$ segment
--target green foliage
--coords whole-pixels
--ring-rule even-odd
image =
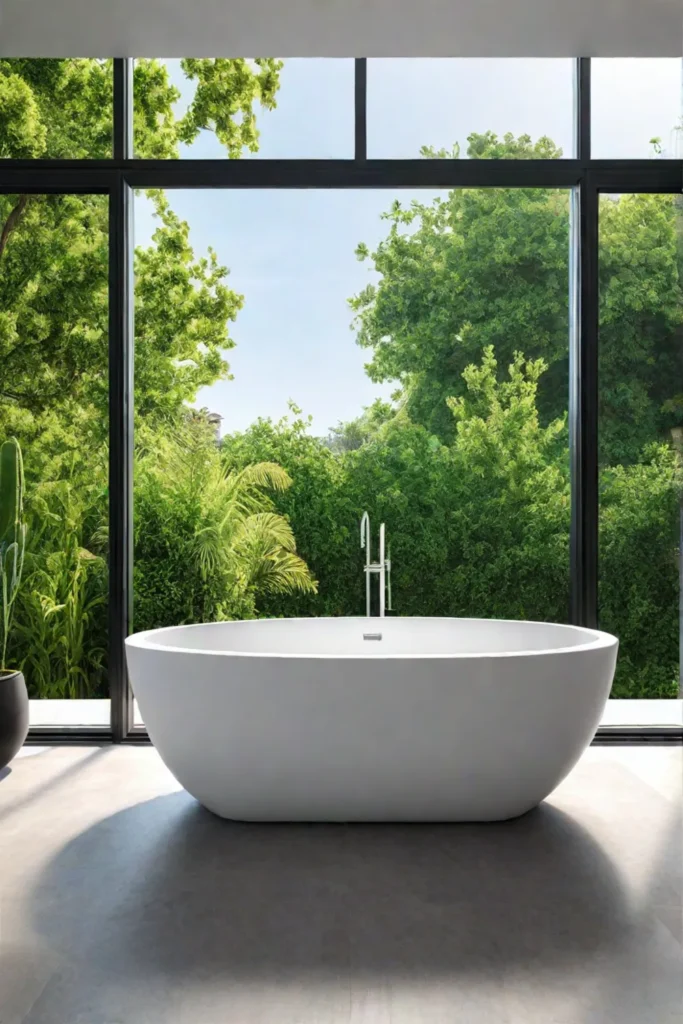
[[[104,196],[38,196],[19,194],[0,196],[0,437],[15,433],[24,445],[30,490],[26,585],[18,598],[12,640],[33,696],[106,696],[106,564],[103,538],[107,512],[106,474],[108,419],[108,213]],[[191,248],[188,225],[175,216],[161,193],[151,196],[159,224],[150,247],[136,249],[136,412],[160,432],[182,421],[201,387],[229,374],[224,352],[232,346],[227,329],[243,301],[225,283],[227,273],[211,251],[198,257]],[[112,61],[0,59],[0,158],[105,158],[111,155]],[[231,157],[239,156],[242,145],[254,151],[258,138],[252,104],[273,108],[281,63],[266,58],[256,62],[222,60],[182,62],[187,75],[196,85],[194,97],[180,119],[173,112],[178,95],[162,62],[140,59],[135,65],[135,147],[141,157],[172,158],[205,127],[215,131]],[[274,535],[264,522],[243,541],[252,548],[249,564],[269,564],[272,572],[258,583],[264,589],[296,585],[302,579],[291,537],[280,532],[275,549],[267,548]]]
[[[269,492],[282,493],[292,485],[291,477],[275,462],[252,463],[237,471],[226,468],[211,433],[199,422],[175,429],[171,436],[154,438],[153,447],[139,456],[136,467],[135,564],[135,629],[144,629],[179,623],[255,617],[259,599],[271,594],[316,593],[316,584],[303,560],[296,554],[296,543],[288,522],[275,512]]]
[[[229,377],[229,366],[223,354],[234,345],[228,333],[228,323],[235,320],[244,299],[226,287],[227,269],[219,264],[215,253],[210,249],[205,257],[196,258],[189,240],[189,226],[172,212],[163,194],[157,192],[153,197],[158,226],[149,249],[137,248],[136,255],[135,327],[136,357],[135,400],[136,412],[147,421],[152,418],[162,423],[182,414],[186,404],[194,401],[199,388]]]
[[[613,693],[619,697],[676,697],[678,693],[678,638],[677,634],[679,590],[678,561],[678,537],[682,480],[680,459],[669,446],[653,444],[646,448],[641,462],[633,466],[617,466],[605,469],[601,475],[600,506],[600,625],[620,636],[620,655]]]
[[[454,427],[444,400],[463,393],[463,371],[490,344],[504,367],[519,349],[530,359],[542,358],[548,367],[539,385],[539,412],[545,423],[564,414],[568,404],[568,305],[569,199],[567,192],[544,189],[457,189],[428,203],[414,201],[407,209],[397,201],[385,215],[390,230],[372,254],[363,243],[356,251],[382,277],[349,301],[356,316],[358,345],[372,351],[367,371],[374,381],[399,381],[408,415],[447,441]],[[603,199],[600,212],[601,380],[601,454],[604,462],[636,462],[644,445],[654,439],[668,439],[668,430],[682,419],[680,350],[683,327],[683,296],[680,283],[679,206],[676,196],[639,195]],[[534,148],[527,137],[498,139],[489,133],[470,137],[470,155],[481,157],[549,157],[552,144],[542,139]],[[427,156],[447,156],[442,152],[424,151]]]
[[[600,208],[600,448],[604,463],[637,463],[644,447],[654,440],[670,440],[670,429],[683,422],[683,370],[681,359],[683,333],[683,293],[681,285],[679,202],[676,196],[633,195],[614,200],[604,196]]]
[[[18,433],[36,427],[43,415],[57,416],[62,422],[76,422],[83,407],[90,408],[92,419],[107,425],[108,216],[106,199],[96,196],[31,196],[19,194],[0,196],[0,357],[4,370],[0,383],[0,430]],[[188,225],[175,216],[162,194],[152,195],[159,224],[151,246],[136,250],[136,406],[146,416],[178,415],[203,386],[229,374],[223,353],[232,346],[226,329],[243,302],[225,283],[227,273],[212,251],[197,258],[190,245]],[[0,59],[0,157],[106,157],[111,155],[112,61]],[[173,114],[178,92],[170,82],[166,65],[152,59],[135,62],[135,144],[139,156],[173,157],[203,129],[214,130],[232,158],[258,145],[253,104],[274,107],[281,62],[265,58],[254,62],[227,59],[182,61],[183,70],[197,86],[187,109],[180,119]]]
[[[261,604],[261,612],[266,617],[358,614],[363,592],[360,555],[357,551],[358,521],[362,509],[356,496],[349,492],[344,460],[336,456],[329,446],[309,433],[310,422],[302,418],[299,409],[292,407],[293,418],[285,418],[276,423],[268,419],[259,419],[245,432],[224,437],[221,452],[225,464],[232,472],[262,461],[276,461],[293,479],[291,487],[273,498],[274,508],[288,520],[297,539],[299,552],[319,582],[318,594],[293,594],[285,599],[277,595],[266,596]]]
[[[134,141],[136,155],[148,158],[177,158],[180,143],[190,144],[203,129],[213,131],[232,159],[240,156],[245,148],[253,153],[259,148],[255,104],[267,109],[274,108],[282,62],[269,57],[250,61],[243,59],[187,59],[180,62],[186,77],[197,85],[186,111],[178,119],[173,108],[180,95],[170,81],[166,64],[154,59],[137,59],[134,70]],[[0,59],[0,158],[104,158],[112,156],[112,113],[113,79],[112,60],[79,59]]]
[[[45,149],[46,137],[45,126],[41,123],[37,104],[30,87],[22,78],[15,74],[0,75],[0,158],[32,158],[41,156]]]
[[[275,498],[278,509],[289,518],[304,557],[319,581],[319,597],[288,603],[272,599],[263,605],[263,614],[358,615],[364,610],[363,556],[358,543],[358,521],[366,508],[375,524],[385,520],[391,541],[395,608],[407,615],[470,615],[566,619],[568,596],[569,479],[564,420],[541,427],[533,399],[542,367],[515,361],[504,384],[497,384],[493,354],[488,349],[481,367],[470,367],[466,399],[452,402],[457,422],[452,443],[446,445],[420,425],[398,416],[359,447],[333,453],[325,442],[309,435],[306,420],[259,421],[247,431],[224,439],[223,456],[229,465],[248,465],[253,459],[275,459],[291,472],[295,481],[287,494]]]
[[[242,306],[214,252],[194,253],[189,230],[161,193],[149,193],[158,224],[151,245],[135,250],[136,381],[135,629],[208,619],[363,613],[364,588],[357,522],[367,508],[375,525],[384,520],[392,543],[394,606],[404,615],[479,615],[564,621],[567,617],[570,490],[567,436],[569,196],[554,189],[457,189],[428,202],[394,203],[385,216],[388,234],[372,251],[361,242],[356,253],[379,278],[350,301],[371,379],[397,383],[393,402],[380,401],[318,439],[298,408],[277,424],[265,419],[215,445],[201,412],[190,412],[201,388],[229,377],[230,326]],[[28,487],[25,586],[16,594],[12,644],[33,696],[106,696],[107,690],[108,213],[103,196],[0,195],[0,436],[16,436],[24,447]],[[649,195],[602,199],[600,222],[601,619],[622,641],[615,696],[675,696],[677,684],[677,589],[681,467],[670,441],[683,420],[680,362],[682,316],[680,198]],[[135,149],[139,156],[170,160],[205,131],[214,132],[231,159],[258,148],[257,108],[274,107],[282,64],[274,59],[184,59],[180,68],[195,88],[183,113],[164,63],[139,59],[134,67]],[[112,61],[0,59],[0,158],[105,158],[111,155]],[[562,154],[550,139],[485,133],[467,139],[471,159],[558,159]],[[460,153],[423,149],[426,157],[457,159]]]
[[[0,224],[7,223],[18,208],[23,211],[10,232],[4,253],[0,247],[0,359],[5,367],[0,383],[0,429],[21,431],[47,414],[74,423],[86,407],[101,428],[101,442],[105,440],[108,403],[108,295],[107,206],[104,197],[56,196],[33,197],[21,208],[21,196],[0,196]],[[142,414],[161,418],[180,414],[186,403],[194,400],[199,388],[229,374],[223,353],[231,347],[227,324],[235,318],[243,300],[226,286],[227,269],[220,266],[213,251],[198,259],[190,246],[188,225],[173,214],[162,194],[152,196],[159,224],[150,247],[136,249],[136,408]]]
[[[460,189],[426,203],[415,201],[406,209],[397,201],[385,216],[389,224],[388,236],[371,255],[363,245],[358,251],[359,258],[367,258],[382,278],[351,300],[358,328],[358,344],[373,351],[367,370],[372,380],[400,382],[408,415],[447,441],[453,434],[453,424],[444,399],[463,393],[463,370],[490,344],[506,366],[518,348],[529,358],[543,358],[549,368],[538,397],[542,415],[547,421],[561,415],[566,408],[568,332],[568,194],[546,189]]]
[[[530,136],[525,134],[517,138],[511,133],[506,133],[501,140],[494,132],[489,131],[482,134],[474,133],[468,136],[467,157],[471,159],[560,159],[564,153],[547,137],[541,137],[535,144]],[[429,146],[422,147],[420,152],[423,157],[435,159],[458,159],[460,155],[460,147],[457,143],[451,150],[434,148]]]
[[[228,465],[247,465],[258,459],[274,459],[290,470],[295,480],[289,491],[275,497],[277,509],[288,517],[302,553],[320,583],[318,596],[289,599],[267,598],[261,606],[263,615],[356,615],[364,613],[363,557],[357,540],[359,516],[367,508],[375,525],[385,520],[392,545],[394,605],[400,615],[475,615],[566,621],[568,615],[570,487],[566,424],[564,418],[542,426],[534,403],[543,365],[516,358],[502,382],[490,348],[480,364],[467,369],[464,395],[450,402],[456,425],[453,441],[448,445],[404,417],[395,417],[380,433],[357,448],[333,452],[326,442],[310,435],[307,421],[299,417],[274,423],[261,419],[246,431],[224,438],[222,453]],[[613,692],[616,697],[677,696],[677,532],[681,466],[669,446],[655,446],[638,465],[604,469],[601,474],[601,626],[619,635],[621,655]]]
[[[258,151],[258,135],[254,105],[257,101],[266,109],[274,109],[282,62],[271,58],[258,58],[253,61],[242,59],[205,59],[187,58],[180,61],[187,78],[197,82],[197,88],[191,104],[177,127],[179,138],[185,143],[192,143],[202,129],[212,131],[232,158],[240,157],[244,148],[252,152]]]
[[[14,607],[21,583],[25,556],[26,528],[23,509],[24,501],[24,475],[21,449],[16,439],[12,438],[0,445],[0,670],[6,668],[7,648]]]
[[[111,62],[88,59],[22,59],[0,59],[0,97],[7,96],[9,88],[16,99],[5,106],[0,98],[0,110],[4,109],[4,117],[0,123],[0,155],[10,158],[32,157],[53,158],[104,158],[112,155],[112,108],[113,80]]]
[[[4,249],[0,244],[0,360],[4,368],[0,381],[0,432],[14,432],[21,436],[30,425],[38,425],[45,414],[59,414],[71,418],[65,407],[77,408],[90,407],[102,428],[106,428],[108,307],[107,292],[107,206],[105,197],[0,195],[0,232],[9,225]],[[29,445],[24,446],[30,461]]]
[[[31,527],[26,580],[18,607],[15,638],[31,695],[50,698],[106,696],[106,614],[107,592],[106,535],[106,489],[103,466],[90,466],[96,472],[88,480],[83,476],[77,460],[73,459],[60,480],[35,483],[28,512]]]

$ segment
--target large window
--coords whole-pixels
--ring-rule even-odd
[[[32,725],[109,725],[107,662],[108,546],[108,197],[99,195],[44,195],[13,193],[0,196],[0,439],[15,437],[22,447],[25,473],[27,539],[22,588],[17,599],[8,647],[8,664],[22,668],[30,691]]]
[[[620,653],[613,693],[615,697],[658,700],[678,698],[680,683],[680,547],[683,522],[683,292],[681,230],[683,207],[679,196],[655,195],[603,195],[600,207],[600,394],[599,417],[600,469],[600,625],[620,637]],[[657,720],[667,720],[670,710],[664,707],[651,712]]]
[[[25,455],[29,536],[25,581],[16,610],[10,658],[27,674],[35,725],[107,726],[121,740],[134,726],[123,644],[129,630],[170,623],[257,616],[355,615],[365,610],[359,516],[386,523],[391,549],[393,611],[407,615],[478,615],[569,621],[612,629],[622,640],[610,724],[643,728],[680,721],[681,421],[681,61],[263,59],[0,60],[0,439],[18,437]]]
[[[138,243],[136,387],[140,444],[136,469],[135,534],[135,629],[217,618],[363,615],[365,594],[358,526],[367,509],[375,531],[385,521],[393,565],[393,611],[403,615],[470,615],[567,621],[569,598],[568,315],[569,193],[555,190],[458,189],[441,193],[406,191],[174,192],[174,217],[153,198],[138,200],[136,224]],[[149,330],[146,310],[156,292],[172,299],[164,333]],[[187,248],[185,273],[163,262],[174,238]],[[198,304],[212,312],[195,328]],[[216,265],[200,260],[213,249]],[[171,359],[182,359],[182,376]]]

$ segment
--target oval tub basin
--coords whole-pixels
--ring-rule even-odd
[[[228,818],[252,821],[491,821],[518,817],[546,798],[577,762],[598,728],[613,679],[618,643],[610,634],[566,625],[502,620],[392,617],[388,618],[288,619],[214,623],[160,629],[132,635],[126,642],[129,676],[151,739],[178,782],[211,811]]]

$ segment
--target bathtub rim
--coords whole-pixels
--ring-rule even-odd
[[[199,627],[217,627],[235,623],[276,622],[308,623],[341,621],[371,623],[374,627],[380,621],[378,617],[354,616],[322,616],[313,618],[308,617],[231,620],[208,623],[193,623],[156,628],[131,634],[125,640],[126,647],[157,652],[217,657],[284,660],[359,661],[376,662],[386,660],[405,661],[428,660],[455,661],[466,660],[523,658],[584,652],[618,647],[618,637],[604,631],[570,624],[546,622],[536,620],[490,619],[473,617],[391,616],[387,620],[450,622],[466,624],[474,622],[501,623],[517,625],[552,626],[575,633],[587,634],[592,638],[584,643],[563,647],[498,651],[479,651],[451,653],[335,653],[222,650],[176,646],[154,642],[153,637],[171,630],[189,630]]]

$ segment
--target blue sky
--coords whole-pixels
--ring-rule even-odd
[[[431,194],[424,191],[203,191],[170,192],[172,207],[190,224],[191,240],[198,254],[211,245],[231,271],[229,284],[245,296],[245,304],[230,332],[237,346],[227,355],[235,379],[202,390],[197,402],[223,415],[222,432],[246,428],[257,416],[283,416],[290,398],[312,416],[314,432],[322,434],[339,421],[354,417],[378,395],[389,395],[392,385],[373,385],[363,370],[367,355],[356,346],[347,299],[372,279],[368,264],[356,261],[353,250],[361,240],[371,247],[387,233],[380,216],[397,196],[405,201]],[[416,157],[422,144],[449,148],[458,140],[465,154],[467,134],[486,131],[548,135],[571,157],[572,62],[568,60],[383,60],[368,61],[368,156],[377,158]],[[659,136],[668,155],[683,156],[680,135],[674,129],[681,120],[681,62],[674,60],[593,60],[593,152],[596,157],[648,157],[650,137]],[[347,158],[353,156],[353,60],[286,60],[276,110],[260,113],[260,158]],[[136,199],[136,242],[147,245],[155,226],[146,199]],[[211,133],[205,133],[182,155],[206,158],[226,155]],[[182,91],[180,110],[192,93],[175,61],[170,61],[171,75]]]

